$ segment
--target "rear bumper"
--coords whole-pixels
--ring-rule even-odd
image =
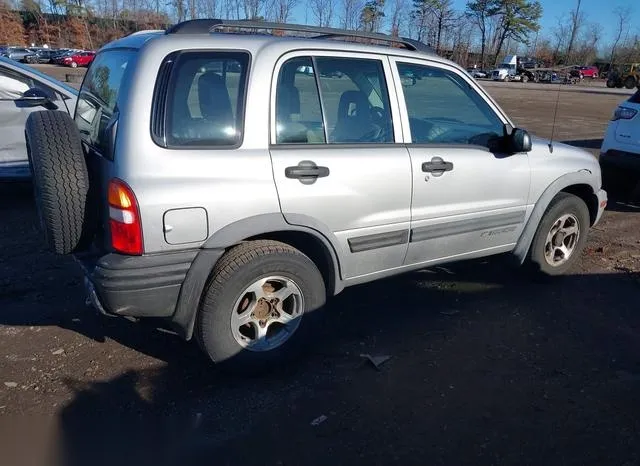
[[[100,310],[109,314],[139,317],[169,317],[174,314],[182,285],[198,251],[183,251],[181,252],[142,256],[125,256],[117,254],[109,254],[99,257],[76,257],[86,276],[89,295]]]
[[[625,170],[629,170],[640,173],[640,154],[616,150],[609,150],[600,154],[599,162],[603,169],[610,168],[617,168]]]

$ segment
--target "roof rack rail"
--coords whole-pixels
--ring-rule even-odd
[[[204,34],[214,32],[221,29],[228,29],[232,28],[258,30],[272,30],[298,32],[314,34],[313,39],[328,39],[336,37],[344,37],[376,40],[401,45],[410,50],[428,53],[434,53],[433,49],[422,42],[409,38],[392,36],[387,34],[370,32],[348,30],[344,29],[296,24],[282,23],[248,20],[197,19],[182,22],[172,26],[166,30],[166,34]]]

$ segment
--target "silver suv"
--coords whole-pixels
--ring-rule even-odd
[[[422,43],[380,34],[247,21],[196,20],[181,23],[168,30],[137,33],[103,47],[91,65],[81,87],[74,121],[63,112],[37,112],[28,119],[26,131],[38,208],[49,246],[59,254],[73,254],[84,269],[90,301],[102,312],[113,315],[165,317],[180,335],[189,340],[193,335],[212,360],[234,370],[262,370],[278,364],[305,349],[327,298],[350,286],[433,265],[508,252],[544,275],[564,274],[579,257],[590,227],[598,221],[606,205],[598,162],[592,155],[576,148],[535,139],[514,126],[497,104],[461,67],[430,52]],[[354,36],[361,42],[340,40]]]

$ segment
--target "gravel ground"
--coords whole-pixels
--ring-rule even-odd
[[[71,260],[45,253],[37,223],[29,185],[0,185],[0,440],[2,464],[119,465],[219,464],[224,465],[424,464],[531,465],[640,465],[640,316],[637,303],[640,293],[640,206],[613,200],[601,223],[592,231],[586,252],[571,275],[548,282],[534,282],[499,258],[430,269],[346,290],[325,309],[327,325],[306,361],[263,378],[241,379],[223,375],[208,363],[195,346],[157,328],[157,322],[140,323],[100,316],[85,307],[81,275]],[[568,92],[561,95],[556,136],[597,152],[607,122],[621,95]],[[542,136],[550,136],[555,95],[535,88],[524,91],[508,86],[487,88],[518,124]],[[361,353],[392,356],[377,370],[362,359]]]

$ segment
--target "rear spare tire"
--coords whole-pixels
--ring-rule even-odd
[[[39,218],[49,249],[58,254],[70,254],[83,248],[89,235],[87,226],[88,222],[87,203],[89,195],[89,178],[79,132],[73,120],[67,113],[60,111],[38,111],[30,114],[26,123],[26,139],[36,203]]]

